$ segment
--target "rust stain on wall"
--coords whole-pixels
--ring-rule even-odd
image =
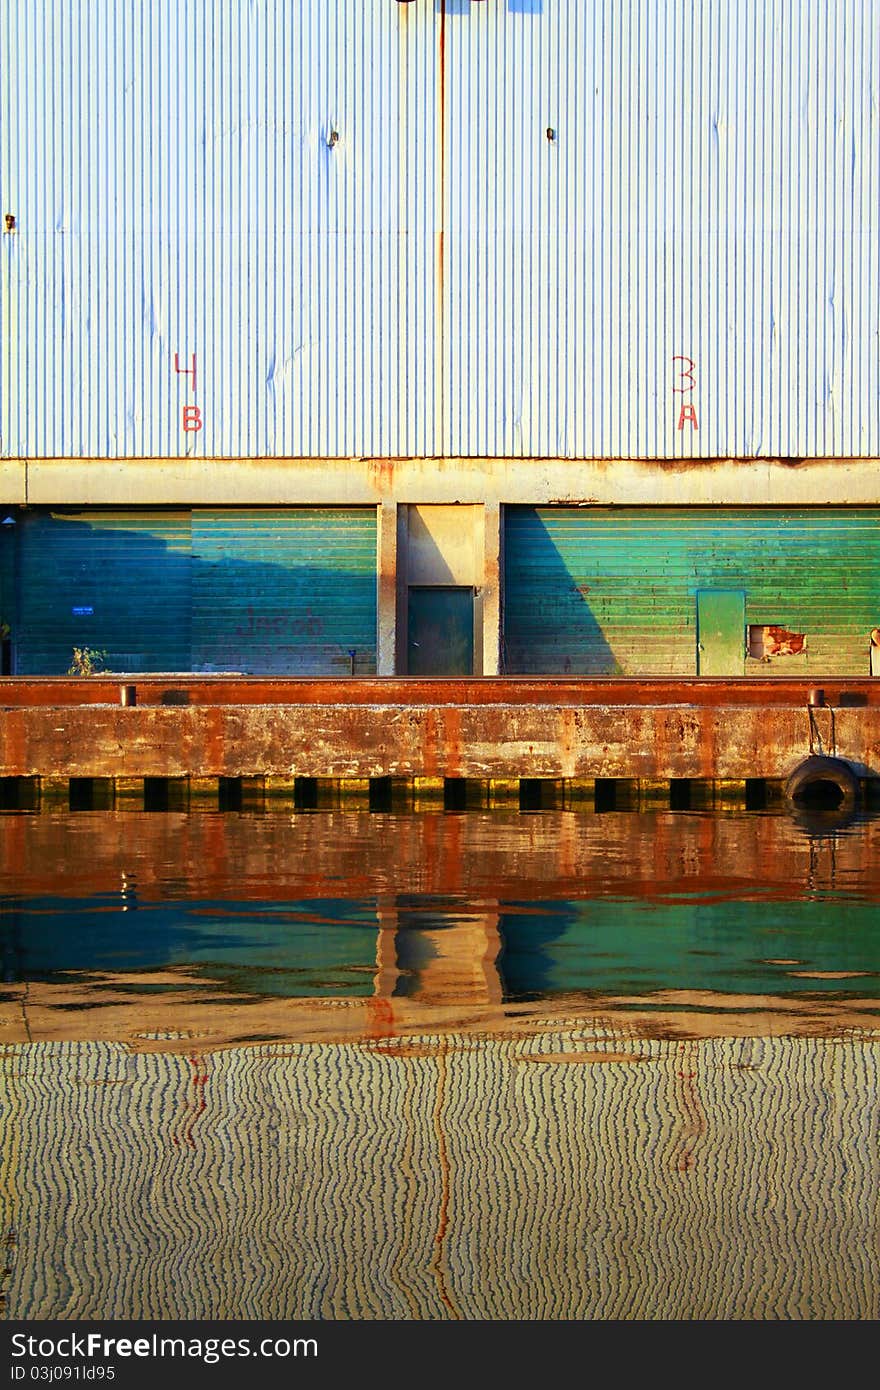
[[[449,707],[442,711],[442,742],[445,752],[445,776],[456,777],[464,775],[461,770],[462,762],[461,753],[462,745],[461,712],[460,708]]]
[[[387,458],[370,458],[367,463],[371,485],[379,496],[392,496],[394,492],[395,475],[398,459],[387,456]]]

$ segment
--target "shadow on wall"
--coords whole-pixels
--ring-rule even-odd
[[[504,669],[507,674],[570,674],[604,676],[622,673],[592,606],[589,586],[578,583],[543,523],[533,514],[528,520],[527,543],[516,545],[518,564],[514,565],[512,548],[507,546],[505,561]]]
[[[189,513],[156,513],[137,519],[98,515],[88,520],[49,512],[26,514],[18,527],[15,589],[10,605],[17,675],[64,675],[71,665],[74,647],[100,653],[103,669],[130,672],[171,671],[230,671],[262,675],[327,675],[374,674],[376,667],[375,527],[362,517],[314,516],[301,526],[264,524],[259,533],[241,537],[242,555],[224,553],[237,545],[228,525],[213,532],[193,525]]]

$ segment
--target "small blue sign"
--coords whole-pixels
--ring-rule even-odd
[[[91,616],[94,614],[94,610],[93,606],[74,606],[72,609],[73,616]]]

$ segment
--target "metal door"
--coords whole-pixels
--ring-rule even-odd
[[[741,590],[706,590],[698,590],[696,596],[697,615],[697,674],[705,676],[743,676],[745,661],[745,593]]]
[[[11,625],[18,674],[63,675],[70,668],[75,648],[101,653],[97,665],[116,671],[139,672],[188,670],[190,666],[191,544],[190,512],[140,509],[120,512],[96,508],[80,510],[33,509],[19,519],[18,610],[3,616]]]
[[[474,592],[472,587],[414,586],[408,590],[408,674],[424,676],[465,676],[473,674],[474,622]]]
[[[197,670],[230,670],[262,675],[374,675],[376,667],[376,513],[373,507],[346,508],[292,507],[288,508],[196,508],[193,513],[193,667]]]

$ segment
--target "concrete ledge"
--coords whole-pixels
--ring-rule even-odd
[[[415,707],[518,706],[552,707],[641,706],[655,707],[736,706],[808,708],[811,690],[822,687],[825,703],[816,716],[826,719],[829,710],[846,707],[880,706],[880,678],[828,675],[820,678],[652,676],[648,677],[499,676],[426,678],[414,677],[275,677],[171,672],[145,674],[118,672],[84,678],[15,676],[0,678],[0,707],[119,705],[123,686],[128,691],[134,685],[137,706],[159,705],[168,707],[282,705]]]

